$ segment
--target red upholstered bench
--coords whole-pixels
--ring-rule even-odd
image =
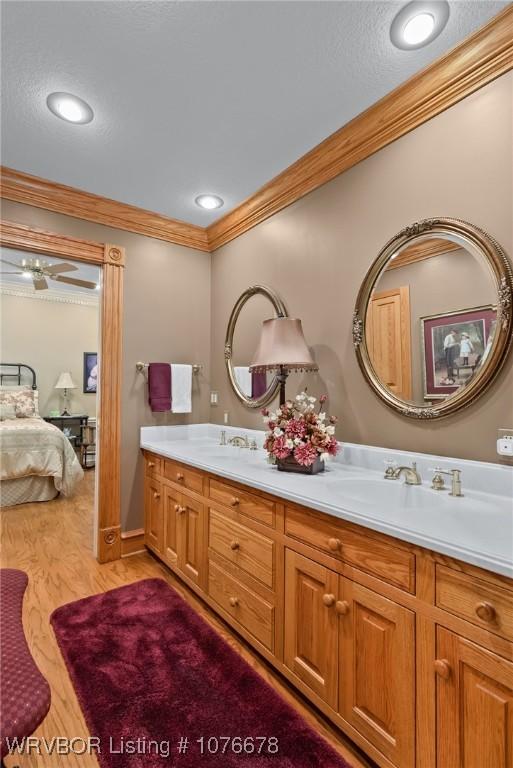
[[[22,610],[23,598],[28,582],[28,577],[23,571],[12,569],[0,569],[0,733],[1,737],[0,754],[2,760],[8,753],[8,740],[30,736],[45,717],[49,709],[51,696],[49,685],[35,664],[27,644],[22,623]]]

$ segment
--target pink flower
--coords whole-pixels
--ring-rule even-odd
[[[311,466],[315,461],[318,455],[317,451],[314,446],[310,443],[304,443],[297,446],[294,451],[294,457],[298,463],[304,466]]]
[[[334,456],[338,453],[339,447],[338,448],[338,443],[335,437],[333,436],[330,440],[326,448],[327,453],[333,456]]]
[[[272,452],[276,458],[281,459],[287,458],[291,452],[286,443],[286,437],[282,435],[276,438],[275,438],[273,447],[272,448]]]
[[[286,426],[286,431],[287,437],[292,439],[299,438],[301,439],[305,437],[306,433],[306,425],[304,421],[300,419],[291,419]]]
[[[319,398],[319,402],[320,404],[324,404],[327,400],[328,399],[328,395],[326,394],[322,394]]]
[[[262,408],[261,411],[262,416],[268,416],[270,412],[269,413],[269,409],[265,408]]]

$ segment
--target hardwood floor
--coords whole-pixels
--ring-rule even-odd
[[[24,569],[29,575],[29,583],[24,604],[24,625],[30,648],[39,667],[51,685],[52,703],[49,714],[35,734],[40,737],[88,737],[88,730],[49,622],[49,616],[55,608],[68,602],[149,577],[163,577],[212,625],[247,662],[305,717],[349,763],[354,768],[369,768],[373,765],[320,715],[309,711],[301,698],[281,677],[274,672],[204,604],[160,563],[147,552],[102,565],[97,562],[92,553],[93,523],[94,473],[88,471],[78,494],[72,499],[59,498],[50,502],[29,504],[3,509],[0,513],[1,566]],[[98,764],[93,755],[32,755],[6,757],[6,768],[95,768]],[[208,768],[206,757],[201,765]]]

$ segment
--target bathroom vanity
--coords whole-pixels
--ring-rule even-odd
[[[480,765],[484,768],[512,768],[513,750],[513,468],[348,445],[323,474],[311,477],[280,473],[266,463],[265,452],[219,445],[220,426],[195,425],[187,427],[150,427],[140,430],[145,466],[145,544],[332,721],[382,767],[457,768]],[[432,467],[461,469],[464,497],[452,498],[446,490],[431,489]],[[408,487],[403,480],[384,480],[384,462],[387,458],[409,466],[415,459],[424,483]],[[262,446],[262,433],[243,431]],[[229,427],[228,436],[242,433]]]

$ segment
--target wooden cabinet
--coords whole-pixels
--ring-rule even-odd
[[[327,716],[382,768],[513,768],[513,581],[340,519],[301,507],[168,459],[147,454],[145,465],[145,525],[147,546]]]
[[[159,481],[147,476],[145,482],[145,539],[146,543],[159,553],[163,553],[164,527],[164,523],[162,493],[162,486]]]
[[[338,621],[336,612],[332,610],[338,590],[338,575],[325,567],[291,550],[285,550],[285,604],[284,627],[284,660],[287,667],[332,707],[336,709],[337,699],[337,682]]]
[[[415,747],[415,616],[413,612],[382,596],[348,579],[341,577],[339,599],[333,608],[340,618],[339,655],[339,711],[343,718],[366,737],[396,766],[413,768]]]
[[[436,737],[437,768],[513,768],[513,664],[497,655],[446,629],[437,627],[437,658],[434,663],[434,673],[436,677],[436,704],[437,708]]]

